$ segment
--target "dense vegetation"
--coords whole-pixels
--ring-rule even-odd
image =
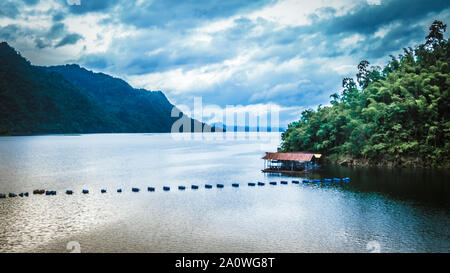
[[[25,134],[48,133],[73,133],[110,132],[118,129],[117,124],[105,113],[101,107],[85,94],[66,80],[59,73],[50,73],[32,65],[4,42],[0,44],[0,134]]]
[[[79,88],[94,99],[96,102],[100,103],[105,111],[111,114],[120,125],[119,131],[131,133],[138,132],[170,132],[173,123],[178,117],[172,118],[171,113],[173,106],[161,91],[150,91],[143,89],[135,89],[123,80],[101,73],[94,73],[83,68],[77,65],[65,65],[61,66],[46,67],[45,70],[56,72],[62,75],[71,83]]]
[[[443,34],[446,30],[446,25],[439,21],[435,21],[430,28],[430,33],[426,38],[426,42],[413,49],[408,47],[398,58],[391,56],[391,60],[384,68],[369,66],[369,62],[363,60],[358,66],[356,81],[352,78],[344,78],[343,83],[343,92],[331,95],[331,106],[319,106],[317,110],[307,110],[303,112],[299,121],[290,124],[286,132],[282,134],[282,151],[311,151],[324,154],[332,161],[349,164],[432,166],[450,167],[450,161],[450,66],[450,53],[449,40],[444,39]]]
[[[172,124],[178,118],[171,118],[171,111],[173,106],[160,90],[154,92],[141,89],[135,89],[123,81],[101,73],[94,73],[75,65],[71,65],[51,67],[38,67],[31,64],[4,41],[0,46],[0,135],[16,135],[62,133],[161,132],[170,132]]]

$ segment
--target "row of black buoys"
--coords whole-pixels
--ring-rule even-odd
[[[350,182],[349,176],[344,178],[326,178],[322,180],[320,179],[303,179],[302,182],[305,183],[316,183],[323,182],[327,183],[338,182]],[[56,195],[56,191],[45,190],[41,189],[33,190],[33,194]],[[26,192],[18,195],[14,193],[9,193],[8,196],[9,198],[13,198],[18,196],[23,197],[28,197],[30,193]],[[259,186],[263,186],[266,184],[263,182],[259,182],[255,183],[250,181],[247,186],[253,187],[257,185]],[[210,189],[214,187],[210,184],[205,184],[205,189]],[[170,186],[163,186],[163,191],[170,191]],[[238,188],[241,185],[238,183],[232,183],[232,187]],[[148,192],[154,192],[156,188],[152,187],[148,187]],[[67,190],[65,194],[70,195],[74,194],[72,190]],[[216,184],[216,188],[224,188],[224,184]],[[191,189],[199,189],[199,185],[191,185]],[[7,197],[7,195],[0,193],[0,199],[3,199]],[[298,180],[292,180],[292,184],[298,184],[301,182]],[[187,188],[184,186],[178,186],[178,190],[184,190]],[[132,192],[138,192],[141,190],[138,188],[132,188]],[[82,192],[84,194],[88,194],[90,190],[83,189]],[[280,184],[287,185],[288,181],[280,181]],[[268,183],[271,185],[277,185],[277,182],[273,181]],[[105,189],[101,189],[101,193],[105,193],[108,191]],[[123,192],[120,187],[117,191],[119,193]]]
[[[349,176],[344,178],[335,178],[331,179],[329,178],[323,179],[323,181],[320,179],[311,179],[313,180],[305,179],[301,181],[304,183],[318,183],[323,182],[327,183],[338,182],[344,181],[342,182],[349,182],[350,180]],[[293,181],[292,181],[293,183],[295,182]]]
[[[18,196],[23,197],[28,197],[29,195],[29,193],[27,192],[23,193],[19,193],[18,195],[14,193],[8,193],[8,197],[10,198],[14,198]],[[0,199],[3,199],[7,197],[7,195],[2,193],[0,193]]]

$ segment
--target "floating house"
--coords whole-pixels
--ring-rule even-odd
[[[321,157],[321,154],[316,154],[304,152],[291,152],[285,153],[275,152],[277,153],[266,152],[266,155],[261,159],[264,159],[264,168],[262,171],[266,173],[283,173],[302,172],[306,172],[310,171],[317,166],[319,161]]]

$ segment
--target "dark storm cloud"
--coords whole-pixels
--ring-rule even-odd
[[[18,25],[11,24],[4,27],[0,27],[0,38],[1,40],[10,41],[15,41],[18,36],[20,35],[19,30],[20,32],[20,27],[16,26]]]
[[[70,4],[65,0],[58,0],[62,3],[67,6],[70,12],[76,14],[84,14],[92,12],[107,12],[110,8],[115,6],[116,5],[121,1],[117,0],[79,0],[81,1],[79,5],[77,4]]]
[[[422,18],[429,13],[438,12],[450,7],[450,1],[446,0],[385,0],[379,5],[369,5],[366,1],[360,4],[348,14],[317,22],[318,24],[317,29],[328,35],[338,33],[348,32],[369,35],[374,33],[381,27],[394,22],[401,22],[406,28],[411,24]]]
[[[182,1],[172,0],[157,0],[153,1],[144,1],[141,5],[137,5],[137,1],[123,1],[119,7],[122,12],[119,12],[121,22],[133,25],[140,28],[157,27],[180,28],[190,28],[202,23],[216,19],[229,17],[239,12],[248,12],[260,8],[265,5],[275,2],[270,0],[255,0],[251,1],[233,0],[186,0]]]
[[[40,0],[21,0],[26,4],[32,6],[33,6],[39,3]]]
[[[71,33],[73,34],[68,34],[63,38],[62,38],[60,42],[57,43],[55,47],[59,47],[67,45],[71,45],[75,44],[84,37],[76,33]]]
[[[53,13],[52,18],[53,21],[56,22],[62,21],[66,16],[63,12],[55,12],[57,13]]]
[[[2,0],[0,3],[0,17],[14,18],[19,14],[19,10],[16,3],[9,1]]]
[[[48,31],[45,36],[48,39],[53,39],[61,37],[65,32],[65,25],[62,23],[55,23],[57,24],[53,24],[51,28]]]
[[[340,16],[334,16],[335,12],[333,8],[326,7],[318,9],[315,13],[333,15],[331,18],[322,19],[318,16],[314,16],[313,24],[309,26],[288,27],[275,31],[269,31],[264,35],[260,37],[260,44],[267,45],[282,45],[289,49],[289,45],[295,44],[298,48],[300,55],[311,54],[330,58],[359,53],[366,58],[380,58],[391,52],[400,50],[413,42],[417,44],[423,41],[426,34],[424,27],[416,24],[426,18],[450,8],[450,1],[434,0],[427,1],[415,0],[391,0],[383,2],[379,5],[370,5],[364,2],[360,4],[348,13]],[[358,41],[358,48],[349,51],[338,47],[342,40],[356,34],[360,34],[364,41]],[[304,51],[301,44],[305,44],[305,40],[301,41],[301,37],[310,34],[316,34],[315,38],[309,38],[317,45],[314,51]],[[383,37],[372,37],[380,29],[386,30],[387,34]]]
[[[39,3],[39,0],[22,0],[22,2],[16,1],[5,0],[1,0],[0,3],[0,18],[4,17],[11,18],[16,18],[20,13],[20,8],[24,5],[33,6]]]
[[[370,38],[366,40],[363,44],[362,42],[360,47],[354,51],[367,56],[367,58],[371,58],[374,59],[386,57],[387,53],[398,51],[401,49],[410,45],[412,41],[421,41],[424,37],[424,32],[422,26],[416,26],[405,29],[403,25],[399,25],[391,29],[384,37],[380,37]]]

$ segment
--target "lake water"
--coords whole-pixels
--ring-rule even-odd
[[[384,252],[450,252],[450,186],[447,172],[413,170],[357,169],[329,166],[315,172],[312,178],[351,177],[351,183],[326,185],[292,184],[292,180],[301,178],[262,174],[264,151],[275,151],[279,141],[279,133],[269,133],[270,138],[252,139],[226,139],[204,140],[179,140],[168,134],[140,134],[0,137],[0,193],[31,191],[35,189],[57,190],[57,196],[33,195],[29,197],[0,199],[0,252],[67,252],[68,242],[76,242],[83,252],[368,252],[375,249]],[[289,180],[289,185],[249,187],[248,182]],[[224,183],[224,189],[204,189],[206,184]],[[163,185],[171,186],[171,192],[162,192]],[[147,192],[147,186],[156,186],[156,192]],[[199,190],[190,190],[190,184],[200,185]],[[63,193],[68,189],[75,191],[72,197]],[[131,192],[132,187],[142,188],[140,193]],[[177,185],[185,185],[187,190],[179,191]],[[232,188],[231,183],[240,183],[240,188]],[[91,192],[85,196],[81,194],[83,188]],[[116,188],[123,188],[123,193],[117,193]],[[103,188],[108,190],[106,194],[99,193]]]

